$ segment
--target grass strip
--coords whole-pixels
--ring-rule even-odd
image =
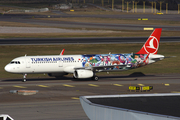
[[[0,26],[14,27],[44,27],[48,28],[49,27],[47,26],[48,27],[44,26],[33,24],[24,23],[16,22],[10,22],[4,21],[0,21]]]

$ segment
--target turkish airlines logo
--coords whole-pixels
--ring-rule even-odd
[[[159,43],[156,37],[152,36],[151,35],[146,43],[145,42],[144,48],[147,53],[156,53],[158,49],[159,45]]]

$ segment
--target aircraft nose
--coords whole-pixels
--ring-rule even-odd
[[[10,72],[11,70],[11,66],[9,65],[7,65],[4,67],[5,71]]]

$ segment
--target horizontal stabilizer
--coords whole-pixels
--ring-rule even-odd
[[[167,57],[163,57],[166,58],[173,58],[178,56],[165,56]]]

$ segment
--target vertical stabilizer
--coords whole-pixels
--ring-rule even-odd
[[[160,39],[162,28],[156,28],[153,32],[149,37],[148,39],[139,52],[135,53],[138,54],[151,54],[149,53],[153,54],[157,54],[157,53],[159,46]]]

